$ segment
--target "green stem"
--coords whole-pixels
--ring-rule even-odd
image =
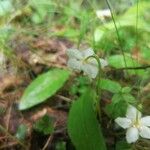
[[[97,99],[96,110],[97,108],[99,119],[99,121],[101,121],[101,117],[100,102],[100,97],[101,93],[99,92],[101,92],[99,86],[100,86],[101,76],[102,71],[101,66],[101,64],[98,56],[96,55],[92,55],[86,58],[86,60],[87,60],[91,58],[93,58],[97,61],[98,65],[98,73],[96,77],[95,84],[96,82],[96,87]]]
[[[137,6],[136,11],[136,49],[138,46],[138,21],[139,13],[138,15],[139,11],[139,0],[137,0],[137,4],[136,8]]]
[[[118,40],[120,49],[122,53],[125,64],[125,67],[127,67],[127,65],[124,52],[122,48],[122,43],[119,33],[118,27],[117,27],[113,13],[113,11],[110,4],[109,0],[106,0],[106,2],[111,13],[111,15],[115,28]]]

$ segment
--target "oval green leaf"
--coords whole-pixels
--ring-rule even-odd
[[[137,61],[130,56],[125,55],[126,64],[125,64],[123,55],[113,55],[109,57],[108,61],[110,66],[114,67],[115,68],[119,68],[132,67],[136,67],[140,66]]]
[[[100,83],[100,87],[102,90],[106,90],[113,93],[119,93],[120,92],[122,88],[120,84],[118,82],[108,79],[101,79]]]
[[[125,61],[124,60],[124,56],[122,55],[113,55],[108,58],[108,61],[109,65],[115,68],[119,68],[132,67],[138,67],[142,65],[135,59],[130,56],[131,55],[126,54],[125,57]],[[129,74],[134,75],[142,75],[144,74],[144,70],[139,70],[129,69],[131,70],[127,70]],[[124,62],[126,61],[126,63]]]
[[[38,76],[26,89],[21,99],[21,101],[19,105],[19,109],[22,110],[24,110],[32,107],[38,104],[43,102],[56,93],[64,84],[69,77],[70,72],[66,70],[58,69],[54,69],[49,71],[48,72]]]
[[[93,103],[95,100],[95,92],[91,89],[89,89],[72,105],[69,115],[68,124],[68,129],[69,135],[72,141],[76,148],[76,150],[106,150],[106,148],[104,140],[100,126],[97,119],[96,118],[96,114],[94,110],[94,106]]]

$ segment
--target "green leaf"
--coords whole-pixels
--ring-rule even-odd
[[[145,1],[140,1],[138,5],[139,5],[138,12],[139,15],[138,18],[139,19],[138,24],[139,28],[142,28],[147,30],[150,31],[149,28],[149,15],[147,15],[149,11],[148,11],[150,8],[150,3]],[[117,23],[119,24],[120,21],[120,26],[135,26],[136,17],[137,11],[137,6],[136,4],[129,9],[125,13],[122,17],[120,17]]]
[[[80,94],[80,95],[86,91],[84,90],[86,90],[88,85],[90,85],[90,81],[91,82],[89,78],[86,76],[80,76],[76,78],[73,83],[71,87],[70,88],[70,92],[72,95],[76,95]]]
[[[99,42],[103,37],[105,33],[105,31],[99,28],[97,28],[94,33],[94,38],[95,42]]]
[[[86,34],[87,31],[90,23],[89,13],[88,15],[87,11],[83,11],[81,15],[81,19],[80,30],[80,34],[78,40],[79,38],[78,43],[80,44]]]
[[[123,55],[113,55],[109,57],[108,61],[111,66],[115,68],[122,68],[126,67],[124,60],[124,59]],[[132,60],[131,56],[125,56],[125,60],[126,60],[127,67],[135,67],[139,66],[137,62],[133,59]]]
[[[113,95],[112,99],[112,103],[115,104],[119,102],[124,100],[121,93],[117,93]]]
[[[135,2],[135,5],[132,6],[123,13],[120,13],[120,15],[115,16],[115,21],[116,25],[118,28],[120,40],[121,43],[119,44],[117,38],[117,36],[115,28],[113,21],[109,21],[100,26],[99,26],[96,28],[94,36],[96,40],[96,45],[98,50],[101,50],[109,52],[116,53],[118,50],[120,53],[120,47],[119,45],[121,44],[122,50],[125,52],[133,53],[134,50],[136,46],[136,42],[137,34],[135,29],[135,25],[137,12],[137,6]],[[140,53],[140,56],[144,57],[147,61],[147,63],[150,58],[149,44],[149,34],[150,30],[149,26],[150,20],[149,9],[150,11],[150,5],[149,1],[139,1],[138,8],[138,49]]]
[[[96,114],[94,110],[94,107],[93,102],[94,104],[96,94],[95,93],[92,89],[88,89],[76,102],[74,102],[71,108],[69,115],[68,125],[68,129],[69,135],[71,139],[77,150],[106,150],[105,142],[104,140],[100,126],[96,118]]]
[[[119,141],[116,143],[116,147],[115,150],[132,150],[131,145],[130,144],[126,144],[128,143],[124,141]]]
[[[18,128],[16,135],[16,137],[20,140],[24,140],[26,136],[27,132],[27,126],[23,124],[21,124]]]
[[[130,93],[131,92],[131,88],[129,87],[125,87],[123,88],[122,89],[122,93]]]
[[[101,79],[100,83],[100,87],[102,90],[106,90],[113,93],[117,93],[121,91],[121,85],[118,83],[114,81],[107,79]]]
[[[109,65],[115,68],[119,68],[132,67],[139,67],[140,65],[137,61],[130,56],[129,55],[125,55],[125,60],[124,62],[124,59],[123,55],[112,55],[114,56],[110,56],[108,59],[108,61]],[[143,73],[143,70],[128,70],[129,73],[133,75],[134,74],[143,75],[144,71]],[[125,64],[125,61],[127,61],[126,62]]]
[[[113,95],[112,99],[112,103],[115,104],[119,102],[120,101],[124,101],[128,103],[135,103],[136,101],[135,97],[133,96],[129,93],[117,93]]]
[[[47,115],[44,116],[40,119],[34,124],[34,129],[40,132],[41,132],[46,135],[49,134],[51,134],[54,130],[53,122],[51,118]]]
[[[115,103],[108,104],[105,109],[107,113],[110,117],[114,119],[118,117],[124,117],[125,116],[128,104],[123,100],[122,101],[120,100],[119,102],[114,104]]]
[[[37,0],[39,1],[35,0],[30,0],[29,2],[29,6],[34,10],[32,14],[31,20],[35,23],[38,24],[43,22],[46,16],[50,17],[51,16],[52,16],[54,11],[55,5],[52,1],[42,0]]]
[[[107,105],[105,109],[106,109],[107,114],[113,118],[116,118],[120,116],[124,116],[126,112],[127,107],[129,103],[131,104],[132,102],[132,104],[136,103],[136,100],[134,96],[133,96],[129,93],[124,93],[121,92],[117,93],[113,95],[111,104]],[[125,87],[125,90],[129,91],[129,88]]]
[[[56,69],[55,69],[48,71],[49,72],[43,74],[39,76],[28,86],[23,95],[21,99],[21,101],[19,107],[20,110],[24,110],[32,107],[40,103],[44,102],[48,98],[54,95],[64,84],[69,77],[70,72],[66,70]]]
[[[134,96],[132,96],[129,92],[128,94],[126,93],[122,95],[123,98],[126,102],[131,103],[132,103],[132,104],[136,102],[136,100]]]
[[[66,143],[64,142],[58,142],[56,145],[56,150],[66,150]]]

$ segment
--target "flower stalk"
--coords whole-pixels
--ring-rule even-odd
[[[100,101],[101,95],[101,91],[99,86],[100,86],[101,77],[102,71],[101,64],[99,60],[99,57],[98,56],[94,54],[95,55],[92,55],[86,58],[86,60],[91,59],[89,58],[93,58],[97,61],[98,67],[98,73],[95,79],[96,79],[95,82],[96,91],[97,97],[96,105],[96,109],[98,113],[99,121],[101,121],[101,111],[100,107],[101,109],[100,105],[101,107]]]
[[[68,62],[68,66],[73,69],[77,71],[82,71],[92,79],[94,80],[94,87],[96,90],[96,96],[97,94],[96,101],[96,111],[98,112],[99,120],[100,122],[101,118],[100,101],[100,83],[101,79],[102,69],[103,68],[108,65],[107,61],[98,57],[94,52],[91,48],[85,50],[81,51],[80,51],[76,49],[69,49],[67,50],[67,54],[69,58]]]

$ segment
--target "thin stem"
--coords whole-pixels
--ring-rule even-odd
[[[137,4],[136,13],[136,49],[138,46],[138,19],[139,15],[138,17],[139,7],[139,0],[137,0]]]
[[[137,4],[136,7],[137,5],[136,10],[136,48],[138,48],[138,21],[139,13],[138,15],[139,11],[139,0],[137,0]],[[138,99],[140,96],[140,92],[141,94],[140,89],[137,94]],[[137,62],[139,62],[139,55],[137,52]],[[141,83],[139,83],[140,85],[138,86],[141,86],[142,82],[142,79],[141,81],[137,80]],[[139,103],[142,103],[140,99]]]
[[[99,120],[100,121],[101,121],[101,117],[100,102],[100,94],[101,96],[100,91],[100,87],[99,89],[101,78],[101,72],[102,74],[101,68],[101,64],[98,56],[96,55],[92,55],[86,58],[86,60],[87,60],[91,58],[93,58],[97,61],[98,65],[98,73],[96,79],[96,88],[97,98],[97,102],[98,102],[96,106],[98,112]]]
[[[150,68],[150,65],[144,65],[146,66],[133,67],[126,67],[114,69],[111,70],[142,70]]]
[[[101,76],[102,69],[101,68],[101,64],[98,56],[96,55],[92,55],[86,58],[87,61],[89,58],[93,58],[97,61],[98,65],[98,69],[99,67],[98,72],[98,73],[96,78],[98,82],[98,84],[96,86],[98,96],[100,93],[100,88],[99,88]]]
[[[106,0],[106,2],[111,13],[111,15],[115,28],[118,40],[119,44],[119,46],[121,50],[125,64],[125,67],[127,67],[127,65],[124,52],[122,48],[122,44],[121,40],[117,26],[115,20],[113,13],[113,11],[110,4],[109,0]]]
[[[61,99],[66,102],[71,103],[72,101],[72,100],[64,96],[60,95],[57,95],[55,96]]]

